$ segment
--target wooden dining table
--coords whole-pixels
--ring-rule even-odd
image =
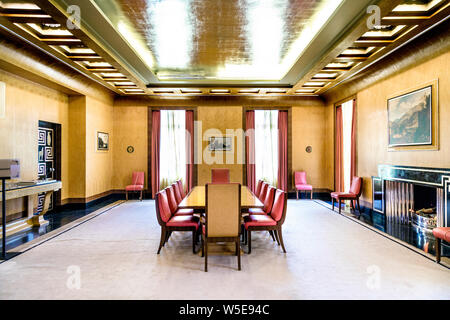
[[[181,202],[178,206],[179,208],[188,209],[205,209],[205,186],[195,186],[191,191]],[[241,209],[260,208],[264,207],[263,203],[257,198],[247,186],[241,186]]]

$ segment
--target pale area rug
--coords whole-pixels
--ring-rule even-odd
[[[174,233],[160,255],[156,254],[159,242],[160,230],[155,214],[154,200],[140,202],[130,201],[112,208],[0,265],[0,299],[7,299],[450,299],[450,270],[312,201],[306,200],[289,200],[287,218],[284,227],[284,236],[287,254],[282,253],[281,248],[271,240],[267,232],[252,232],[252,254],[244,253],[242,257],[242,271],[237,270],[236,256],[210,256],[208,273],[203,272],[204,260],[197,254],[191,254],[191,233]]]

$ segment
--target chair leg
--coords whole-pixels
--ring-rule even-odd
[[[196,235],[197,231],[196,233],[197,230],[194,229],[192,233],[192,243],[193,251],[194,255],[196,252],[195,248],[196,240]]]
[[[140,201],[144,200],[143,199],[143,190],[141,190],[140,193]]]
[[[441,239],[437,238],[436,239],[436,262],[439,263],[440,263],[441,257]]]
[[[201,248],[202,252],[201,257],[204,257],[205,248],[204,247],[204,243],[205,243],[203,235],[201,237]]]
[[[354,214],[356,214],[356,210],[354,205],[354,201],[352,200],[350,200],[350,204],[351,208],[352,209]]]
[[[205,248],[204,252],[205,262],[205,267],[204,271],[207,272],[207,265],[208,249],[208,245],[207,247],[208,242],[207,239],[205,239],[204,244]]]
[[[247,235],[248,241],[248,254],[251,254],[251,231],[249,230],[247,231],[248,237]]]
[[[273,241],[275,242],[276,241],[275,238],[273,230],[269,230],[269,234],[271,235]]]
[[[332,198],[332,209],[334,212],[334,208],[335,202],[334,198]]]
[[[313,190],[311,188],[311,201],[313,198]]]
[[[360,218],[362,214],[361,211],[359,200],[359,198],[356,200],[357,204],[360,217],[359,215]]]
[[[341,202],[340,198],[338,202],[339,208],[339,214],[341,214]]]
[[[277,231],[277,234],[280,242],[284,253],[286,253],[286,250],[284,245],[282,233],[282,230],[281,225]]]
[[[275,236],[278,246],[280,245],[280,242],[277,230],[272,231],[274,232]]]
[[[126,201],[128,201],[128,191],[126,189]]]
[[[236,241],[235,245],[236,243],[236,254],[238,258],[238,269],[240,272],[241,268],[241,262],[240,245],[240,241],[239,237],[237,237]]]
[[[157,254],[160,254],[160,252],[164,244],[166,237],[166,233],[165,228],[162,227],[161,229],[161,233],[160,244],[158,249]]]
[[[299,200],[299,192],[297,189],[296,194],[297,200]]]

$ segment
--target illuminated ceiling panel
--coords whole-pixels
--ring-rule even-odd
[[[234,1],[226,0],[150,0],[144,1],[108,0],[93,0],[114,27],[135,51],[156,76],[160,80],[167,82],[185,80],[243,80],[276,81],[281,80],[292,67],[305,49],[340,5],[343,0],[263,0],[259,1],[245,0]]]

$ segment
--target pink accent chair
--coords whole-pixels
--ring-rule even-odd
[[[132,177],[132,184],[127,186],[126,187],[126,200],[128,200],[128,193],[129,191],[133,191],[140,192],[140,200],[142,201],[143,196],[144,182],[145,176],[144,172],[133,172]]]
[[[156,194],[156,214],[158,222],[161,227],[161,233],[160,244],[158,249],[157,254],[159,254],[162,248],[169,239],[170,236],[173,231],[188,231],[192,232],[192,239],[193,253],[195,253],[195,246],[197,241],[199,226],[199,218],[195,216],[191,215],[173,215],[171,212],[167,195],[166,190],[168,189],[164,189]]]
[[[184,215],[191,215],[195,212],[194,211],[193,209],[182,209],[178,208],[178,204],[179,204],[176,199],[176,193],[175,188],[173,184],[172,186],[165,188],[168,200],[169,207],[171,214],[175,216]]]
[[[443,240],[447,242],[450,242],[450,227],[438,227],[433,229],[433,234],[436,239],[436,262],[439,263],[441,259],[441,241]]]
[[[255,192],[255,196],[258,197],[259,197],[259,196],[261,192],[263,182],[262,180],[258,180],[258,181]]]
[[[268,231],[272,234],[274,234],[279,245],[281,244],[284,253],[286,253],[282,235],[282,226],[285,220],[286,215],[287,201],[287,195],[284,191],[277,189],[275,192],[274,201],[270,211],[270,215],[255,215],[251,214],[244,218],[244,227],[246,231],[246,239],[248,243],[248,253],[251,254],[251,231]]]
[[[177,183],[178,184],[182,199],[184,199],[186,197],[186,193],[184,189],[183,184],[181,180],[178,180]]]
[[[213,184],[219,184],[228,183],[230,182],[229,173],[229,169],[212,169],[211,173],[212,175],[212,179],[211,179]]]
[[[264,201],[266,196],[266,194],[269,188],[269,184],[268,184],[265,182],[262,183],[261,191],[258,196],[258,197],[260,201]]]
[[[335,192],[331,193],[332,201],[332,209],[334,210],[335,199],[339,204],[339,214],[341,214],[341,201],[350,200],[353,211],[357,211],[355,209],[354,201],[357,204],[359,213],[359,219],[361,216],[361,211],[359,201],[359,197],[361,196],[362,190],[362,178],[360,177],[353,177],[351,185],[349,192]]]
[[[299,197],[299,191],[310,191],[310,196],[312,200],[313,197],[313,189],[312,185],[307,184],[306,176],[306,172],[304,171],[296,171],[294,175],[295,177],[295,183],[297,198],[298,201]]]
[[[263,202],[264,206],[261,210],[261,208],[250,208],[249,210],[249,214],[254,215],[269,215],[273,205],[276,188],[269,186],[265,197]]]

